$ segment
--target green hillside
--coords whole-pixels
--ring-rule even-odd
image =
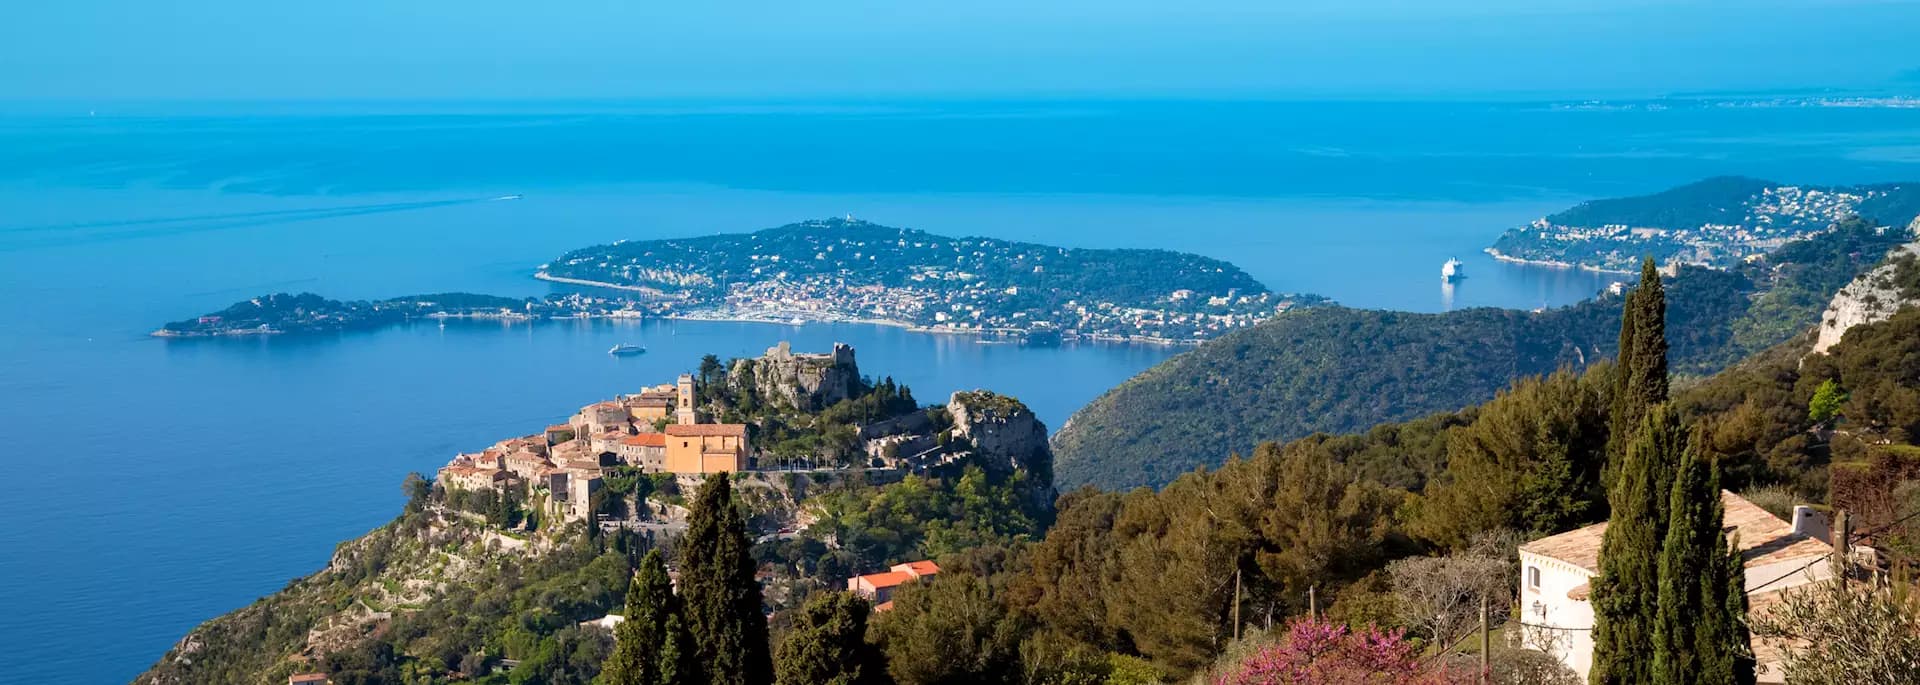
[[[1215,465],[1228,454],[1249,454],[1258,442],[1299,438],[1317,432],[1351,432],[1485,401],[1516,378],[1550,372],[1562,366],[1582,367],[1612,355],[1617,339],[1620,297],[1604,296],[1569,307],[1537,313],[1487,309],[1421,314],[1324,307],[1291,312],[1218,339],[1155,366],[1100,397],[1075,414],[1054,438],[1058,481],[1064,489],[1086,484],[1107,488],[1161,485],[1196,467]],[[1911,235],[1853,220],[1826,234],[1786,246],[1768,258],[1731,271],[1687,268],[1671,279],[1668,329],[1676,374],[1708,375],[1748,355],[1773,346],[1814,325],[1830,295]]]

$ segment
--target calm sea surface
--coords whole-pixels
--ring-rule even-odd
[[[1354,306],[1433,311],[1462,306],[1544,307],[1574,302],[1606,285],[1599,275],[1499,265],[1478,252],[1502,230],[1587,197],[1645,192],[1710,175],[1743,174],[1811,184],[1920,179],[1920,113],[1913,110],[1731,107],[1562,109],[1528,104],[1385,103],[1012,102],[808,105],[558,103],[393,105],[317,104],[206,108],[36,104],[0,108],[0,423],[13,437],[6,525],[0,525],[0,684],[125,682],[194,624],[243,604],[325,564],[332,546],[393,516],[403,474],[555,420],[584,403],[673,376],[707,353],[747,356],[785,339],[804,350],[851,342],[868,374],[891,374],[931,401],[958,389],[989,387],[1022,397],[1054,428],[1087,400],[1173,352],[1155,347],[1088,345],[1034,350],[867,326],[661,322],[425,325],[305,339],[159,341],[143,335],[159,324],[275,290],[357,299],[457,289],[519,296],[547,291],[527,274],[548,257],[591,242],[757,229],[809,217],[848,214],[892,225],[1076,246],[1164,247],[1229,259],[1278,290],[1322,293]],[[1470,279],[1444,292],[1436,270],[1450,256],[1466,260]],[[603,353],[617,341],[647,345],[648,355],[617,360]]]

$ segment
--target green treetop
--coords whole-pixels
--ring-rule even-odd
[[[869,604],[861,598],[846,592],[829,592],[816,595],[800,609],[793,626],[780,644],[776,654],[777,676],[778,685],[881,685],[887,682],[884,660],[876,647],[866,642]]]
[[[1660,550],[1668,527],[1667,512],[1675,470],[1686,437],[1675,411],[1658,404],[1643,419],[1639,435],[1627,445],[1625,457],[1609,493],[1611,513],[1599,556],[1600,575],[1593,580],[1591,596],[1595,615],[1593,665],[1589,675],[1592,685],[1640,685],[1653,682],[1654,629],[1659,601],[1658,573]]]
[[[688,627],[707,683],[714,685],[763,685],[774,681],[766,620],[762,610],[762,593],[749,552],[750,545],[743,516],[735,504],[727,473],[709,475],[693,503],[682,543],[682,598]]]
[[[1668,399],[1668,345],[1665,333],[1666,304],[1663,284],[1654,261],[1649,258],[1644,261],[1639,285],[1628,293],[1624,302],[1610,418],[1612,438],[1607,482],[1617,473],[1617,463],[1623,459],[1627,443],[1636,432],[1649,408]]]
[[[1719,495],[1718,470],[1700,454],[1700,440],[1697,434],[1682,456],[1668,499],[1668,523],[1658,562],[1659,579],[1657,617],[1654,627],[1653,682],[1659,685],[1683,685],[1704,684],[1703,673],[1705,663],[1728,663],[1723,656],[1730,646],[1719,643],[1731,632],[1725,624],[1720,572],[1726,544],[1723,529],[1724,514]]]
[[[664,660],[669,658],[666,647],[676,642],[685,642],[685,636],[678,619],[681,610],[678,599],[672,593],[671,581],[660,553],[656,549],[646,554],[631,581],[624,612],[626,620],[617,626],[615,648],[603,667],[601,680],[608,685],[676,685],[684,681],[670,678],[668,672],[679,672]]]

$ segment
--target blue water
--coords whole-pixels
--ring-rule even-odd
[[[515,295],[546,292],[530,269],[567,248],[600,241],[738,231],[845,212],[884,223],[1068,245],[1176,248],[1229,259],[1278,290],[1320,292],[1352,305],[1431,311],[1478,304],[1529,308],[1573,302],[1605,285],[1599,275],[1498,265],[1477,252],[1502,230],[1586,197],[1649,191],[1709,175],[1734,173],[1811,183],[1920,179],[1920,111],[1642,107],[1576,112],[1523,103],[914,102],[837,104],[317,103],[241,106],[118,105],[71,111],[45,104],[0,115],[0,425],[10,429],[12,503],[0,531],[0,684],[126,681],[196,623],[243,604],[323,565],[334,543],[386,521],[398,507],[400,477],[512,433],[530,431],[584,403],[686,370],[703,354],[752,355],[783,338],[813,350],[849,341],[868,372],[894,375],[930,400],[960,388],[989,387],[1021,396],[1055,427],[1085,401],[1172,352],[1140,346],[1009,347],[865,326],[668,323],[417,326],[311,339],[162,341],[143,336],[155,326],[267,291],[304,291],[359,298],[457,289]],[[1469,280],[1444,293],[1435,272],[1450,255],[1468,260]],[[615,360],[602,352],[616,341],[648,345],[648,355]]]

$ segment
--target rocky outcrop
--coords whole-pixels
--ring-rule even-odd
[[[789,342],[783,341],[758,358],[737,360],[728,377],[736,384],[750,383],[764,398],[783,402],[802,411],[817,411],[860,394],[861,377],[855,361],[853,347],[837,342],[830,354],[793,353]]]
[[[1855,326],[1884,321],[1903,307],[1920,302],[1920,241],[1915,241],[1895,249],[1881,265],[1844,286],[1834,297],[1822,317],[1813,352],[1824,353],[1841,340],[1846,331]],[[1907,230],[1920,234],[1920,219],[1916,219]]]
[[[946,406],[952,422],[952,437],[968,441],[974,456],[973,462],[995,475],[1004,476],[1017,470],[1026,471],[1040,485],[1050,492],[1052,476],[1052,458],[1046,426],[1019,400],[988,391],[954,392]]]

